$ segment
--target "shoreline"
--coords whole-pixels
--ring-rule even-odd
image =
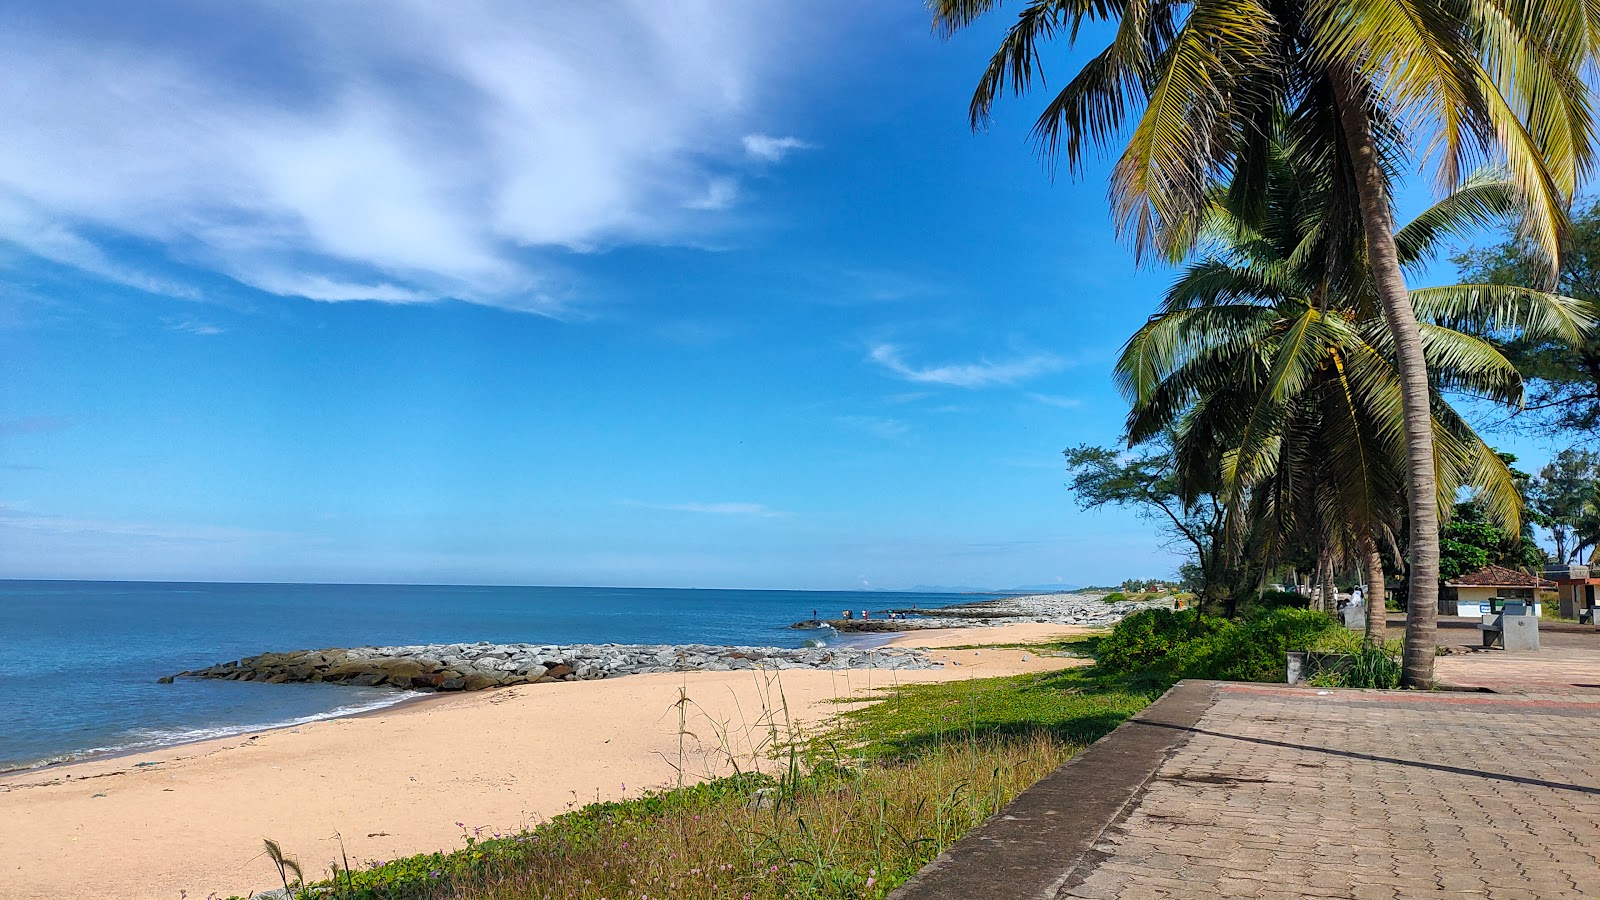
[[[261,836],[281,841],[315,876],[334,856],[329,834],[342,833],[352,860],[386,859],[459,847],[468,827],[509,830],[596,800],[636,796],[646,786],[671,786],[681,765],[690,781],[718,775],[731,760],[759,765],[770,726],[813,728],[837,714],[838,704],[869,700],[884,686],[1056,670],[1083,662],[1008,649],[971,654],[929,649],[946,665],[940,669],[807,669],[676,672],[419,697],[370,711],[298,725],[0,774],[0,880],[12,885],[15,900],[101,895],[156,897],[247,894],[272,882],[272,871],[259,852]],[[1059,635],[1085,629],[1031,624],[893,635],[905,641],[949,644],[1017,643],[1040,639],[1040,627]],[[680,711],[693,737],[679,735]]]
[[[73,751],[69,758],[10,767],[0,768],[0,780],[30,773],[172,749],[213,740],[223,740],[253,733],[261,733],[299,727],[316,722],[380,715],[394,709],[442,696],[394,689],[403,695],[391,702],[380,704],[370,704],[362,708],[338,713],[342,705],[327,712],[285,721],[256,725],[218,726],[217,730],[231,733],[197,736],[141,746]]]
[[[111,759],[247,734],[302,726],[313,722],[376,715],[403,706],[454,693],[449,691],[420,690],[382,685],[403,695],[389,702],[368,704],[363,708],[340,712],[342,704],[324,712],[282,721],[254,724],[220,725],[210,730],[218,733],[203,734],[166,741],[154,741],[138,746],[74,750],[37,762],[0,766],[0,778],[19,774],[68,766],[79,763]],[[867,652],[882,649],[891,643],[887,634],[859,635],[835,635],[835,641],[819,649],[850,653]],[[751,647],[734,649],[786,652],[807,648]],[[705,646],[693,644],[660,645],[682,649]],[[617,678],[639,673],[623,672],[610,677]],[[180,677],[196,677],[182,672]],[[162,676],[161,681],[176,676]]]
[[[179,748],[210,741],[295,728],[322,721],[375,716],[420,703],[436,701],[449,696],[451,692],[425,692],[393,688],[403,695],[393,701],[346,712],[336,712],[341,706],[327,712],[286,721],[251,725],[219,726],[216,730],[229,733],[203,735],[141,746],[98,750],[70,751],[67,758],[0,768],[0,781],[10,777]],[[1043,623],[997,621],[978,625],[919,625],[891,631],[835,632],[833,641],[821,648],[849,651],[871,651],[888,648],[919,649],[940,647],[939,636],[949,633],[970,632],[980,635],[999,629],[1023,628],[1013,634],[1079,633],[1095,629],[1080,626]],[[998,642],[1022,643],[1031,640],[1042,641],[1047,639],[1030,637]],[[681,644],[673,647],[691,647],[697,645]],[[623,673],[612,678],[630,677]]]

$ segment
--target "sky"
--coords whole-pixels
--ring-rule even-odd
[[[1063,447],[1115,443],[1127,408],[1108,375],[1121,344],[1149,315],[1173,272],[1137,264],[1107,216],[1104,162],[1075,179],[1041,165],[1026,138],[1041,98],[1003,103],[989,132],[969,130],[966,101],[1006,22],[998,16],[949,41],[934,34],[920,2],[462,1],[15,3],[0,11],[0,118],[9,124],[0,148],[0,577],[608,585],[826,589],[1093,584],[1171,575],[1180,559],[1128,511],[1080,512],[1065,487]],[[1064,74],[1079,57],[1058,48],[1053,66]],[[1543,448],[1514,447],[1536,466]]]

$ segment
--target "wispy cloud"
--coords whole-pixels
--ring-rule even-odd
[[[1081,407],[1083,401],[1079,398],[1031,392],[1027,396],[1033,400],[1042,404],[1062,409],[1075,409]]]
[[[776,137],[763,134],[750,134],[743,137],[743,145],[747,154],[753,158],[766,162],[778,162],[795,150],[810,149],[812,145],[798,138],[790,136]]]
[[[620,500],[617,504],[654,510],[714,515],[766,518],[788,517],[789,513],[772,509],[764,504],[745,502],[716,502],[656,503],[631,500]]]
[[[861,415],[848,415],[838,417],[838,421],[845,426],[888,440],[900,439],[908,435],[912,430],[910,425],[896,418]]]
[[[728,177],[716,177],[709,182],[703,194],[688,201],[685,205],[687,209],[714,211],[726,209],[733,205],[740,193],[738,180]]]
[[[697,243],[738,198],[737,177],[751,166],[774,163],[806,144],[796,138],[749,133],[759,94],[791,64],[773,49],[793,11],[777,1],[714,5],[617,0],[551,5],[502,0],[313,4],[245,0],[199,15],[156,4],[146,27],[122,29],[39,2],[10,10],[0,40],[9,75],[0,86],[0,116],[15,126],[0,147],[0,240],[104,278],[165,295],[198,296],[179,275],[188,266],[225,274],[267,292],[325,301],[415,302],[451,298],[530,311],[555,311],[563,292],[549,289],[541,257],[553,250],[586,252],[624,243]],[[261,35],[243,57],[218,51],[217,30]],[[140,266],[125,263],[129,246],[141,248]],[[160,19],[182,14],[182,28]]]
[[[0,528],[11,528],[34,532],[115,536],[165,542],[198,542],[213,543],[248,542],[266,539],[279,539],[299,536],[292,533],[240,528],[229,526],[156,523],[109,519],[82,518],[34,512],[18,504],[0,503]]]
[[[219,326],[199,320],[191,319],[168,319],[164,322],[172,330],[198,336],[213,336],[225,333],[225,329]]]
[[[900,378],[917,383],[932,383],[971,388],[1014,383],[1059,369],[1066,364],[1060,358],[1047,354],[1036,354],[1003,361],[984,360],[979,362],[920,367],[907,363],[900,347],[886,342],[871,347],[869,359]]]

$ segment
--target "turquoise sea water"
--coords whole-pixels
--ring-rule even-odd
[[[333,685],[271,685],[243,682],[183,680],[171,685],[155,684],[157,677],[271,650],[467,641],[551,643],[689,643],[798,646],[828,633],[787,628],[814,613],[836,618],[842,610],[943,606],[983,597],[943,594],[597,588],[25,581],[0,581],[0,770],[237,733],[373,708],[403,699],[401,691]]]

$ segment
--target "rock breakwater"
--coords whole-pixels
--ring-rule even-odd
[[[500,686],[609,678],[630,674],[755,669],[852,669],[856,668],[925,669],[942,667],[919,651],[900,649],[730,647],[702,645],[555,645],[459,643],[412,646],[309,650],[262,654],[162,678],[163,684],[184,677],[284,683],[339,683],[360,686],[386,686],[419,691],[473,691]]]
[[[1138,601],[1104,602],[1105,592],[1014,596],[930,609],[914,608],[891,608],[873,614],[897,613],[906,617],[894,619],[838,619],[821,622],[811,621],[795,623],[795,627],[815,627],[826,624],[841,632],[909,631],[930,628],[980,627],[1018,623],[1045,623],[1091,627],[1112,627],[1132,613],[1149,608],[1173,608],[1174,600],[1169,597]]]

